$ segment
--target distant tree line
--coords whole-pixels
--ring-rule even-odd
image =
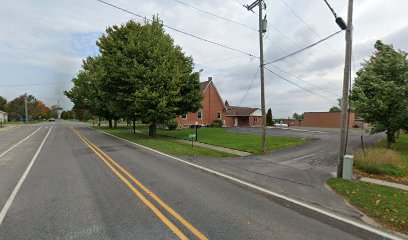
[[[181,114],[198,111],[201,106],[202,97],[199,82],[199,73],[193,71],[193,59],[185,55],[180,47],[174,44],[173,39],[164,31],[163,25],[157,16],[153,21],[142,24],[130,21],[120,26],[108,27],[105,32],[96,43],[99,48],[99,56],[89,57],[83,61],[82,68],[73,80],[74,87],[64,93],[74,104],[73,110],[77,116],[80,111],[88,111],[92,115],[96,115],[109,121],[109,127],[113,127],[115,120],[124,119],[133,122],[134,127],[137,120],[149,125],[149,136],[155,137],[157,125],[167,124]]]
[[[48,108],[41,100],[39,100],[32,95],[25,94],[15,98],[9,102],[4,98],[0,96],[0,109],[8,113],[8,121],[20,121],[24,118],[26,118],[25,113],[25,99],[27,99],[28,118],[27,119],[28,121],[32,120],[36,120],[52,118],[58,118],[58,112],[62,109],[58,105],[54,105]]]

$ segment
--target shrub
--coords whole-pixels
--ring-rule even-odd
[[[215,127],[220,128],[224,125],[223,124],[222,120],[214,120],[212,126]]]
[[[177,129],[178,125],[178,123],[176,119],[173,119],[169,120],[166,124],[166,125],[169,130],[173,130]]]
[[[369,148],[365,153],[362,151],[357,151],[354,155],[354,165],[356,168],[369,174],[383,175],[404,176],[405,172],[401,165],[401,161],[399,158],[398,154],[394,151],[388,149],[378,148]]]

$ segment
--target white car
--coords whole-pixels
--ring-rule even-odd
[[[288,127],[288,124],[276,124],[273,126],[278,127]]]

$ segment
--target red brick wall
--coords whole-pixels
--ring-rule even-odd
[[[234,127],[235,121],[234,119],[236,118],[233,117],[226,117],[226,127]]]
[[[250,125],[251,126],[262,126],[262,117],[251,117],[253,116],[249,117]],[[256,118],[256,122],[255,120]]]
[[[300,121],[295,119],[284,119],[283,118],[282,123],[287,124],[289,125],[287,126],[303,126],[303,122],[301,119]]]
[[[201,125],[207,125],[212,124],[214,120],[217,120],[217,113],[221,111],[221,120],[226,121],[225,111],[222,99],[217,93],[216,89],[212,81],[207,88],[203,94],[204,98],[201,103],[202,105],[202,120],[197,119],[198,115],[197,113],[187,113],[187,119],[182,119],[180,116],[175,119],[179,122],[179,126],[187,126],[195,124],[197,122]]]
[[[304,115],[304,121],[302,122],[302,126],[309,127],[314,127],[335,128],[340,128],[341,116],[341,112],[305,112]],[[355,115],[354,113],[350,113],[349,120],[349,127],[351,128],[353,125],[355,119]]]

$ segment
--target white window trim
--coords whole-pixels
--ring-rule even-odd
[[[188,116],[188,114],[185,114],[185,118],[184,118],[182,113],[181,117],[183,120],[187,120]]]
[[[202,111],[198,111],[197,114],[197,119],[202,120],[203,118],[203,112]],[[199,113],[201,113],[201,117],[199,117]]]
[[[221,120],[222,118],[222,112],[220,111],[218,112],[217,113],[217,120]],[[218,113],[219,115],[221,117],[218,117]]]

